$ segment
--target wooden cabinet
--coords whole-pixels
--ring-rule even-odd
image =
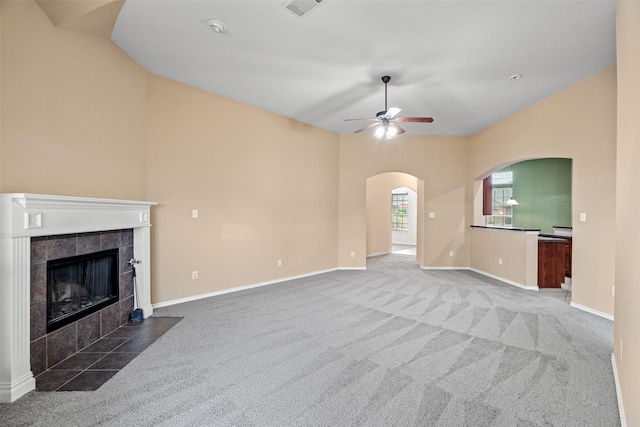
[[[566,256],[565,276],[570,277],[571,277],[572,273],[572,237],[567,236],[562,238],[566,240],[565,250],[566,252]]]
[[[566,253],[567,240],[563,238],[564,239],[545,237],[539,237],[538,242],[538,288],[560,288],[565,279],[566,267],[567,262]]]
[[[540,234],[539,237],[557,238],[565,240],[565,276],[572,277],[572,236],[561,235],[555,234]]]

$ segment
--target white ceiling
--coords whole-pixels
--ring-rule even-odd
[[[325,0],[303,19],[283,8],[284,1],[210,0],[128,0],[123,6],[112,34],[112,40],[150,72],[322,128],[341,133],[353,132],[368,122],[344,122],[346,118],[373,117],[384,108],[384,87],[380,76],[389,75],[388,104],[403,109],[399,116],[427,116],[436,119],[433,123],[402,123],[408,133],[422,135],[468,135],[473,134],[615,63],[615,0],[529,1]],[[214,33],[205,22],[216,18],[226,23],[227,31],[221,34]],[[514,82],[508,78],[519,73],[524,77]]]

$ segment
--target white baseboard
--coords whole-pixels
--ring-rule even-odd
[[[450,267],[442,267],[424,266],[420,266],[421,269],[426,270],[470,270],[470,268],[468,267],[458,267],[454,266]]]
[[[300,275],[277,279],[275,280],[226,289],[212,292],[163,302],[152,304],[153,309],[179,304],[229,293],[241,291],[264,286],[270,285],[292,280],[313,276],[338,270],[356,270],[367,269],[365,268],[355,268],[351,269],[347,268],[333,268]]]
[[[608,314],[582,305],[571,301],[570,306],[587,312],[604,318],[609,320],[614,321],[614,316]]]
[[[367,270],[367,267],[341,267],[334,270],[347,271],[351,271],[349,270],[358,271]]]
[[[0,382],[0,403],[12,403],[29,392],[36,389],[36,381],[31,371],[28,372],[28,373],[13,381],[5,383]]]
[[[627,426],[624,409],[619,380],[616,362],[615,355],[616,354],[612,353],[611,358],[615,384],[616,392],[621,423],[621,427],[625,427]]]
[[[526,290],[539,291],[539,287],[537,286],[527,286],[523,284],[503,278],[474,268],[469,268],[470,270],[484,275],[491,278],[499,280],[506,283]]]

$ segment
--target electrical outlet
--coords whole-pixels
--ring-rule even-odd
[[[193,209],[192,212],[192,218],[198,218],[198,211],[197,209]]]
[[[499,258],[498,260],[498,264],[501,265],[503,264],[503,262],[502,258]]]
[[[192,271],[192,280],[194,280],[198,279],[198,271]]]
[[[611,295],[614,296],[615,296],[615,286],[611,286]]]
[[[277,261],[277,266],[280,267],[282,266],[282,261],[283,260],[279,259]]]
[[[450,251],[450,257],[453,257],[454,255],[454,251]]]
[[[355,253],[353,250],[351,253],[351,257],[354,258],[355,257]]]

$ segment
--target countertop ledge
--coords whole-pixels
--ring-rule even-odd
[[[469,227],[473,228],[477,228],[495,230],[511,231],[524,232],[538,232],[542,231],[540,229],[530,228],[508,227],[500,227],[488,226],[472,225]]]

